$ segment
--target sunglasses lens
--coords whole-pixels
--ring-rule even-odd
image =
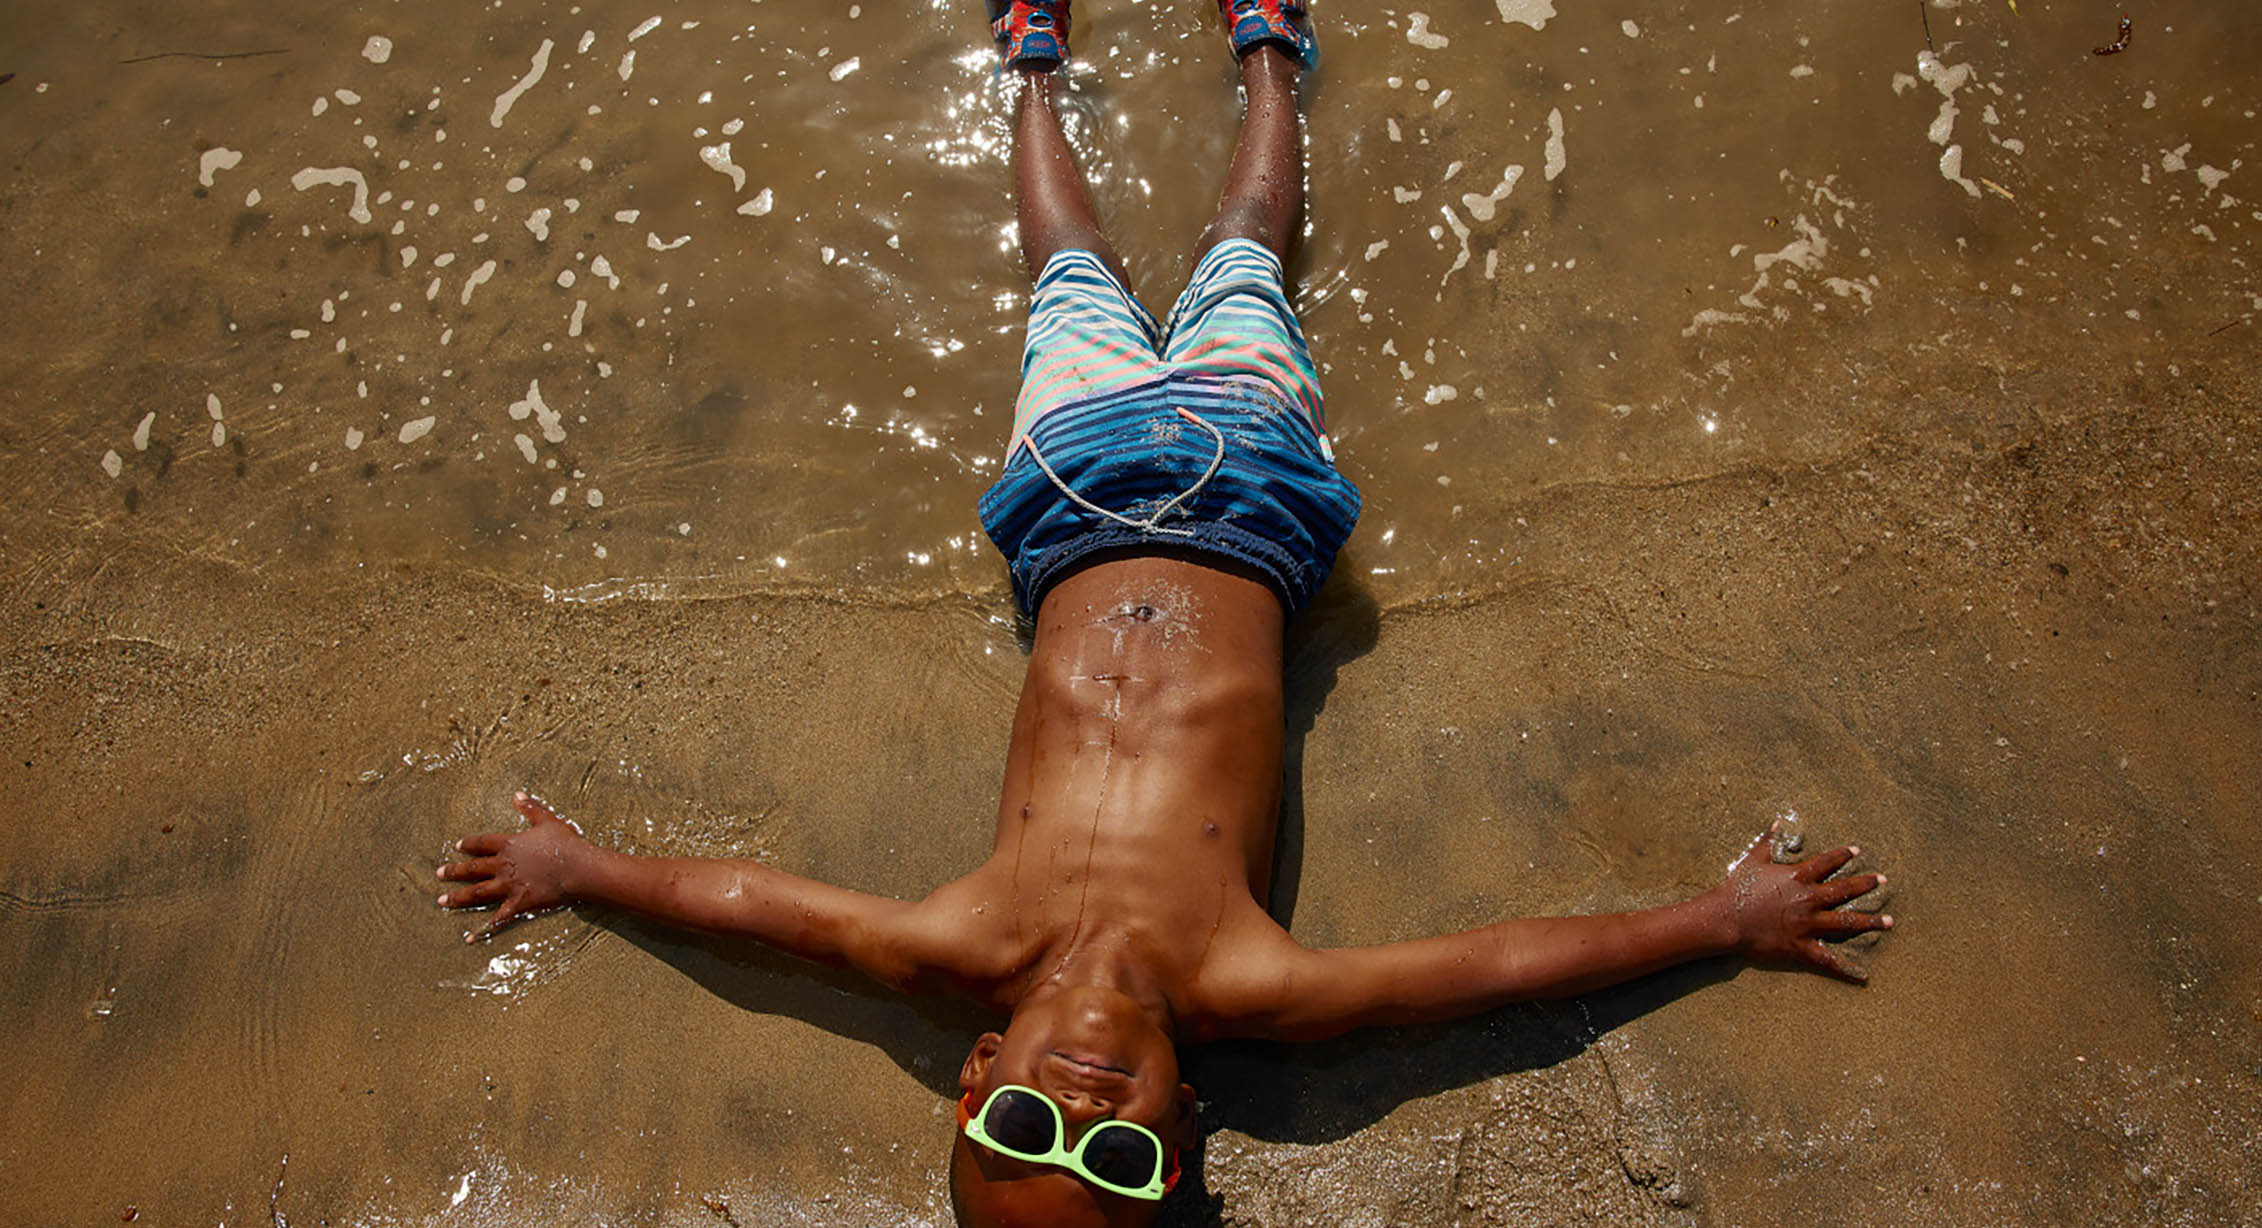
[[[982,1119],[983,1129],[996,1144],[1004,1149],[1040,1157],[1051,1151],[1056,1143],[1057,1117],[1048,1104],[1033,1094],[1015,1089],[1008,1089],[997,1094],[990,1103]]]
[[[1081,1152],[1086,1167],[1095,1175],[1116,1185],[1135,1189],[1144,1187],[1159,1174],[1160,1157],[1155,1141],[1146,1134],[1132,1128],[1103,1124],[1088,1135]]]

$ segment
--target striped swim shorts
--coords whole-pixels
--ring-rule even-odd
[[[1279,260],[1259,243],[1231,238],[1207,253],[1162,328],[1096,256],[1088,251],[1060,251],[1045,265],[1034,291],[1011,447],[1003,473],[979,503],[984,529],[1008,560],[1017,602],[1031,618],[1051,584],[1095,551],[1130,546],[1175,547],[1239,561],[1266,577],[1291,613],[1302,608],[1318,590],[1360,512],[1359,492],[1337,472],[1324,426],[1316,372],[1286,292]]]

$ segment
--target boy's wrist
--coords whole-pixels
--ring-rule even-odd
[[[1690,910],[1694,918],[1693,924],[1707,955],[1729,955],[1742,953],[1747,945],[1733,901],[1727,896],[1723,884],[1686,901],[1682,906]]]
[[[559,888],[569,901],[601,902],[610,859],[620,855],[584,839],[569,846],[565,852],[560,869]]]

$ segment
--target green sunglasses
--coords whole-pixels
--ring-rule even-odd
[[[958,1102],[958,1119],[964,1136],[996,1153],[1022,1161],[1061,1167],[1105,1190],[1131,1198],[1156,1202],[1174,1187],[1179,1177],[1175,1149],[1166,1149],[1157,1134],[1135,1122],[1102,1120],[1086,1131],[1072,1152],[1063,1145],[1067,1133],[1058,1106],[1040,1091],[1021,1085],[1005,1084],[992,1092],[978,1113],[971,1111],[971,1090]]]

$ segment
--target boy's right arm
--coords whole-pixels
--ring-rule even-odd
[[[691,930],[756,940],[790,955],[830,965],[851,967],[896,988],[908,988],[936,969],[931,930],[915,920],[916,903],[839,888],[750,861],[639,857],[596,846],[541,801],[521,791],[514,804],[529,826],[522,832],[481,834],[458,841],[458,849],[471,857],[439,866],[437,876],[463,885],[442,893],[438,902],[449,909],[494,905],[497,910],[485,926],[466,935],[466,942],[487,937],[522,916],[577,903],[602,904]]]

